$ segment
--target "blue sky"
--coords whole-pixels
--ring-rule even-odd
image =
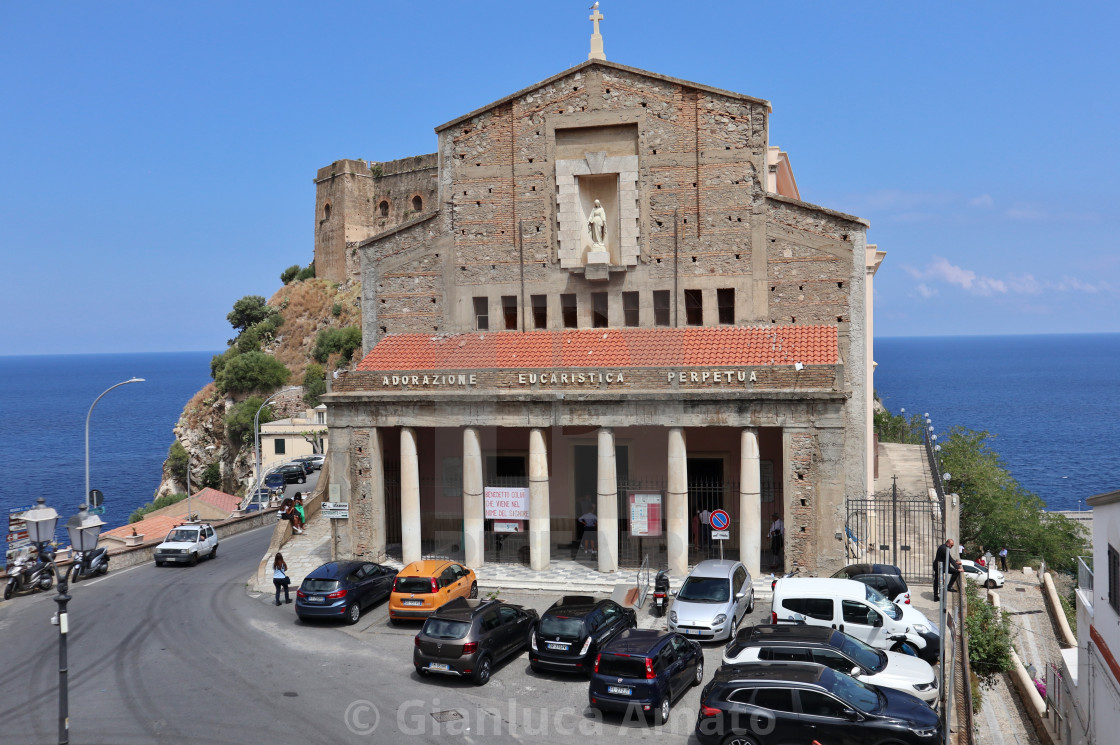
[[[315,170],[339,158],[386,160],[435,150],[433,127],[587,59],[590,1],[517,3],[253,2],[100,2],[22,3],[0,1],[0,244],[6,272],[0,354],[218,350],[232,334],[224,316],[243,294],[272,295],[285,266],[311,261]],[[803,199],[870,219],[870,238],[889,254],[876,279],[876,332],[884,336],[1120,331],[1120,253],[1114,228],[1120,189],[1116,122],[1120,118],[1115,41],[1120,9],[1116,3],[634,2],[603,1],[606,57],[614,61],[771,100],[771,141],[789,152]]]

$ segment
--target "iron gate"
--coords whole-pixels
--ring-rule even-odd
[[[930,584],[932,580],[932,562],[943,535],[943,513],[940,503],[927,497],[902,494],[894,487],[865,498],[848,498],[845,534],[848,563],[879,563],[897,565],[908,583]]]

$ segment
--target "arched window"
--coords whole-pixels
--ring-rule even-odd
[[[412,198],[412,209],[414,212],[418,212],[422,211],[423,202],[422,201],[421,196],[417,195]]]
[[[325,221],[330,219],[331,213],[331,206],[329,202],[325,203],[323,211],[323,220]]]
[[[384,200],[379,203],[378,209],[381,217],[388,217],[389,213],[389,202]]]

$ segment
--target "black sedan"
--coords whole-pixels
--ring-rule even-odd
[[[329,618],[342,619],[351,624],[358,622],[363,609],[390,595],[396,574],[394,569],[370,562],[350,561],[328,562],[307,575],[296,594],[296,614],[302,620],[317,618]]]
[[[307,479],[307,474],[302,465],[291,464],[281,466],[274,471],[283,477],[285,484],[292,483],[305,483]]]
[[[637,627],[635,610],[621,606],[610,599],[599,600],[591,596],[565,596],[545,611],[541,618],[536,633],[531,637],[529,658],[532,669],[538,672],[544,670],[590,674],[599,651],[624,630]]]

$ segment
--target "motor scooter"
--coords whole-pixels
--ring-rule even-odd
[[[109,556],[105,547],[97,547],[93,551],[79,552],[75,557],[72,569],[72,578],[76,583],[80,578],[106,574],[109,569]]]
[[[670,585],[668,577],[669,572],[666,568],[659,571],[655,578],[654,585],[654,600],[653,607],[654,615],[658,617],[663,616],[667,605]]]
[[[8,569],[8,579],[4,591],[4,600],[10,599],[15,593],[30,589],[47,591],[52,588],[54,581],[54,569],[50,561],[53,557],[49,552],[44,556],[41,552],[34,560],[26,556],[21,556],[13,560]]]

